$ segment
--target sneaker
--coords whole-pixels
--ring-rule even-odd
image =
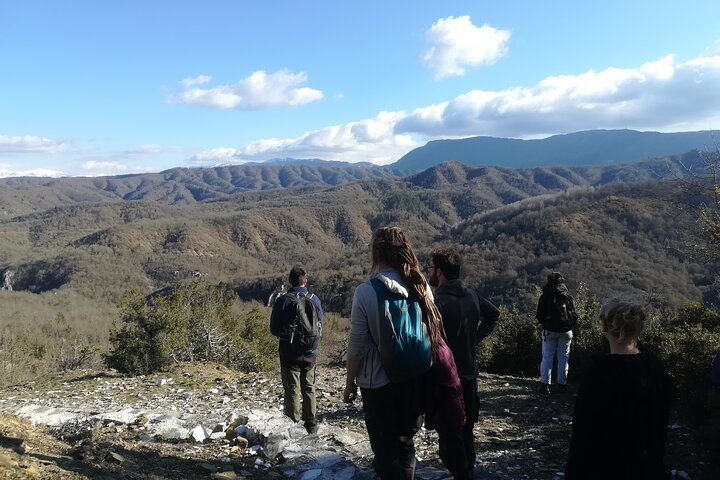
[[[550,388],[548,384],[541,383],[541,384],[538,390],[538,393],[542,395],[548,395],[552,392],[550,392]]]
[[[565,384],[557,384],[556,389],[557,387],[557,392],[561,394],[565,394],[567,391],[567,385]]]

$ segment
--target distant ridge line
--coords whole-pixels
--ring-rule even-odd
[[[453,160],[469,165],[475,165],[520,168],[563,166],[607,165],[682,154],[695,150],[709,149],[714,143],[713,131],[665,133],[646,131],[625,130],[591,130],[553,136],[542,139],[526,140],[483,136],[454,140],[435,140],[411,151],[389,166],[400,170],[413,171],[423,170],[437,164]]]

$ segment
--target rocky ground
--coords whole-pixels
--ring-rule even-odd
[[[371,454],[359,405],[347,406],[340,401],[345,372],[342,367],[319,366],[317,376],[321,429],[313,436],[282,416],[280,379],[268,374],[241,374],[218,365],[181,365],[171,372],[143,377],[129,377],[107,372],[79,372],[54,379],[19,386],[0,392],[0,479],[140,479],[144,480],[293,478],[304,480],[320,478],[375,479],[369,468]],[[536,380],[484,374],[479,382],[482,401],[481,420],[476,426],[478,461],[476,465],[477,479],[561,479],[569,438],[574,391],[542,397],[535,393]],[[670,430],[667,463],[675,478],[705,479],[718,478],[718,465],[711,462],[690,427],[675,423]],[[416,437],[420,480],[435,480],[449,477],[437,458],[437,435],[423,429]]]

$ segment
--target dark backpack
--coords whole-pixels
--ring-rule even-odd
[[[284,295],[291,300],[294,308],[295,314],[288,326],[288,340],[294,353],[298,355],[307,354],[315,349],[322,335],[322,324],[319,317],[317,305],[312,300],[313,294],[301,295],[295,292],[289,292]]]
[[[549,299],[549,320],[542,325],[546,330],[556,332],[563,332],[576,329],[577,326],[578,316],[575,310],[573,300],[570,295],[556,295]]]
[[[372,340],[379,352],[383,368],[391,382],[398,383],[417,378],[429,370],[432,365],[432,356],[430,340],[423,321],[423,312],[417,299],[413,296],[406,298],[388,291],[380,280],[371,278],[371,284],[376,292],[379,310],[379,338]]]

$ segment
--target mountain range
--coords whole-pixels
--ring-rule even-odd
[[[392,164],[393,168],[401,170],[414,170],[425,169],[439,163],[452,160],[471,165],[500,166],[517,168],[526,167],[551,166],[605,165],[650,159],[670,155],[677,155],[693,150],[711,150],[716,141],[711,131],[671,133],[645,132],[630,130],[590,130],[561,135],[557,135],[542,139],[526,140],[483,136],[453,140],[440,140],[428,142],[425,146],[414,149]]]
[[[381,168],[233,166],[204,169],[175,169],[156,174],[96,178],[4,179],[0,182],[0,242],[0,273],[12,271],[15,289],[38,293],[65,288],[93,298],[117,300],[124,290],[133,286],[148,292],[200,272],[214,281],[235,284],[242,299],[264,299],[281,281],[288,264],[303,262],[313,271],[316,289],[331,311],[348,313],[352,287],[367,274],[367,245],[373,230],[382,225],[398,224],[408,232],[422,256],[435,243],[461,246],[469,266],[468,279],[500,303],[530,302],[533,287],[549,269],[564,268],[575,282],[587,280],[596,292],[607,293],[618,280],[635,275],[650,278],[644,283],[629,283],[630,290],[663,289],[671,302],[700,298],[711,289],[712,270],[692,259],[687,246],[698,242],[690,196],[674,193],[678,184],[702,168],[702,157],[695,151],[678,156],[618,165],[513,169],[446,162],[402,178]],[[589,260],[624,265],[599,275],[587,274]],[[621,199],[607,205],[605,198]]]

